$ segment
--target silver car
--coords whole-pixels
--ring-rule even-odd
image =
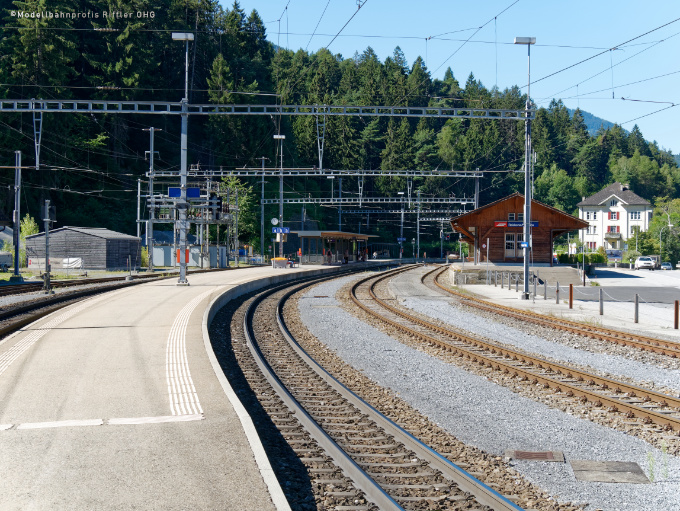
[[[634,267],[635,270],[638,270],[642,268],[646,268],[650,270],[654,271],[655,266],[655,262],[651,257],[647,256],[641,256],[636,259]]]
[[[662,262],[660,268],[662,270],[672,270],[672,266],[670,262]]]

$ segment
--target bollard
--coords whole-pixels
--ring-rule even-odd
[[[463,284],[465,287],[466,283],[466,275],[463,275]]]
[[[537,292],[537,280],[536,276],[534,276],[533,285],[533,295],[535,299]]]
[[[505,288],[504,287],[504,274],[505,273],[501,272],[501,289]]]
[[[494,287],[497,287],[497,280],[498,272],[496,271],[494,271]]]
[[[516,292],[518,292],[519,288],[519,275],[518,273],[516,280],[516,287],[515,285],[516,289]]]
[[[559,294],[560,290],[559,286],[559,282],[556,282],[556,304],[559,304]]]
[[[680,302],[679,300],[675,300],[674,305],[674,329],[679,329],[680,310],[679,306]]]
[[[547,300],[547,281],[544,281],[544,300]]]
[[[599,289],[599,315],[603,315],[603,290],[601,289]]]
[[[510,273],[508,273],[508,290],[511,291],[512,274]]]
[[[639,320],[639,294],[635,293],[634,308],[634,323],[638,324]]]
[[[569,286],[569,309],[573,309],[573,284],[570,283]]]

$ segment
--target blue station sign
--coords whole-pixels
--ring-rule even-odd
[[[289,234],[290,232],[290,228],[288,227],[272,227],[272,233],[277,234]]]
[[[200,188],[186,188],[186,196],[189,200],[189,198],[200,198]],[[171,198],[181,198],[181,188],[177,187],[168,187],[168,196]]]

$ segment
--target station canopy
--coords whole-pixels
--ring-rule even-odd
[[[371,238],[379,237],[376,235],[372,235],[339,231],[332,231],[311,230],[307,231],[291,231],[291,234],[295,234],[302,238],[312,238],[328,240],[339,240],[362,241],[366,241]]]

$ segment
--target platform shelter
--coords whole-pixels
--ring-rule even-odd
[[[488,261],[492,263],[523,263],[523,222],[524,196],[518,193],[509,196],[452,219],[451,224],[454,231],[460,233],[462,242],[470,243],[470,255],[474,255],[474,263],[482,263]],[[556,237],[564,233],[587,228],[587,222],[540,202],[531,200],[531,262],[553,264],[553,244]]]
[[[335,264],[357,262],[360,258],[366,258],[368,239],[378,237],[374,235],[337,231],[290,231],[299,237],[300,242],[301,264]]]

